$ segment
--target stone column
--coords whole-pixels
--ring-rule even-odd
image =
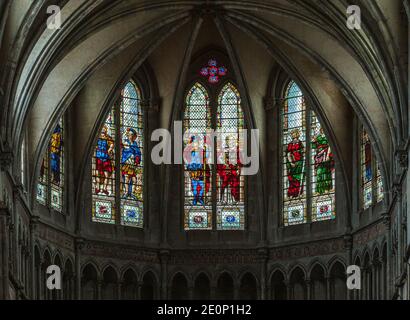
[[[382,259],[381,270],[381,299],[386,300],[387,300],[387,293],[385,290],[386,286],[387,286],[385,274],[387,274],[387,270],[386,261],[385,263]]]
[[[350,221],[348,223],[348,227],[349,233],[344,234],[344,248],[347,252],[348,261],[347,262],[347,266],[352,265],[354,264],[352,255],[353,251],[353,238],[351,234],[350,235],[351,229],[350,223],[351,223],[350,219],[346,219]],[[354,290],[347,290],[346,296],[346,300],[354,300],[354,294],[355,294]]]
[[[286,296],[287,300],[292,300],[293,296],[292,298],[292,286],[290,282],[291,281],[284,281],[284,283],[286,287]]]
[[[76,292],[75,297],[77,300],[81,300],[81,250],[83,249],[84,245],[84,240],[79,238],[75,239],[75,266],[76,286],[75,285]]]
[[[240,286],[235,280],[234,285],[234,295],[233,299],[235,300],[239,300],[239,294]]]
[[[48,290],[46,284],[46,266],[47,268],[45,261],[42,256],[40,267],[40,276],[41,292],[41,296],[43,300],[48,300]]]
[[[386,259],[386,263],[384,264],[385,268],[384,272],[386,272],[386,280],[385,287],[386,285],[385,299],[390,299],[391,297],[391,292],[390,288],[393,284],[393,281],[391,281],[392,277],[391,276],[392,250],[391,231],[391,220],[390,216],[388,212],[386,212],[382,214],[383,218],[383,221],[386,228],[387,234],[389,235],[387,238],[387,248]],[[383,250],[382,252],[382,257],[383,255]]]
[[[306,296],[307,300],[313,300],[311,299],[312,293],[312,289],[311,284],[312,284],[311,280],[307,278],[305,281],[306,285],[306,289],[307,293]]]
[[[31,267],[31,269],[30,267],[32,277],[31,278],[31,297],[33,300],[36,296],[36,288],[37,284],[35,283],[36,279],[35,272],[36,267],[35,264],[35,240],[37,236],[38,228],[38,223],[39,217],[37,216],[32,216],[30,222],[30,237],[31,257],[30,261]]]
[[[169,258],[169,251],[167,250],[161,250],[159,254],[160,255],[161,269],[161,280],[162,278],[161,285],[161,293],[160,298],[163,299],[167,299],[169,290],[167,290],[168,286],[167,266]]]
[[[374,279],[374,299],[376,300],[380,300],[380,289],[379,291],[380,285],[380,265],[379,261],[376,261],[375,263],[374,274],[375,272]]]
[[[136,299],[138,300],[142,300],[142,295],[143,281],[137,281],[136,286]],[[156,292],[155,288],[154,289]]]
[[[103,284],[103,279],[99,278],[97,280],[97,300],[101,300],[102,298],[102,287],[104,283]]]
[[[190,285],[188,288],[188,298],[189,300],[193,300],[194,298],[194,287]]]
[[[212,284],[210,288],[210,300],[216,300],[216,298],[217,288],[215,284]]]
[[[332,279],[331,281],[331,276],[327,276],[326,278],[325,276],[326,288],[326,298],[327,300],[331,300],[331,285]]]
[[[38,300],[41,300],[43,297],[43,287],[42,270],[43,261],[40,255],[39,260],[40,258],[39,263],[37,271],[37,276],[38,284],[36,285],[37,295]]]
[[[10,212],[9,207],[4,202],[0,202],[0,249],[1,247],[0,254],[0,300],[5,300],[9,298],[9,232]]]
[[[4,300],[9,299],[9,278],[10,266],[9,245],[10,247],[9,238],[9,234],[12,230],[10,227],[12,222],[11,217],[12,209],[11,200],[8,196],[7,190],[3,189],[0,191],[4,193],[4,198],[0,202],[0,300]],[[0,172],[5,172],[10,170],[13,159],[13,154],[12,150],[8,149],[9,150],[0,150]]]
[[[268,284],[266,287],[266,300],[272,300],[273,296],[272,298],[272,289],[271,285]]]
[[[266,249],[259,249],[258,252],[258,261],[261,266],[260,289],[259,287],[259,299],[264,300],[268,299],[267,288],[267,270],[268,254],[268,250]]]
[[[75,298],[75,288],[76,278],[74,274],[71,274],[70,277],[69,281],[70,285],[70,289],[68,297],[70,300],[74,300]]]
[[[122,296],[121,292],[122,290],[123,283],[122,281],[118,281],[117,284],[117,300],[121,300]]]
[[[374,275],[373,271],[374,267],[373,263],[370,263],[369,267],[368,268],[368,300],[373,299],[373,294],[374,288],[373,286],[374,282]]]

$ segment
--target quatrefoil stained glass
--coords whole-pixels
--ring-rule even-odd
[[[219,83],[220,79],[227,74],[227,68],[224,66],[219,66],[218,68],[218,63],[216,59],[210,59],[207,66],[200,69],[200,76],[207,77],[210,84],[214,84]]]

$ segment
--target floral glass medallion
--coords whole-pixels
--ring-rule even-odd
[[[211,84],[216,84],[220,81],[221,77],[225,76],[227,73],[227,68],[224,66],[219,66],[218,68],[218,63],[216,59],[210,59],[208,62],[208,66],[201,68],[200,72],[201,76],[206,77],[208,78],[208,82]]]

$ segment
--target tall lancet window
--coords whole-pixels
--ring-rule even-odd
[[[372,146],[371,143],[370,138],[366,131],[363,128],[362,132],[361,143],[361,160],[362,194],[362,198],[363,208],[366,209],[372,205],[373,201],[373,164],[372,166],[373,158]]]
[[[241,175],[240,152],[241,148],[240,130],[244,128],[244,122],[240,94],[233,84],[228,83],[222,88],[214,99],[210,98],[208,91],[203,85],[196,83],[189,91],[185,100],[184,123],[184,180],[184,226],[185,230],[243,230],[244,226],[244,179]],[[218,129],[219,134],[216,143],[212,143],[210,129]]]
[[[210,161],[209,157],[210,153],[208,140],[206,142],[206,137],[208,130],[212,128],[211,114],[209,96],[207,91],[201,84],[196,83],[189,91],[186,97],[186,104],[184,116],[184,132],[189,132],[184,138],[184,163],[185,161],[184,180],[185,197],[184,201],[185,221],[185,229],[198,230],[207,230],[212,229],[212,194],[211,190],[212,178]]]
[[[299,87],[295,82],[291,81],[286,90],[282,113],[283,176],[283,224],[286,226],[333,219],[335,215],[335,172],[333,155],[327,138],[316,114],[307,107],[304,95]]]
[[[370,137],[366,131],[362,126],[361,133],[361,146],[360,150],[361,176],[361,188],[362,208],[365,210],[372,206],[376,201],[376,203],[382,201],[384,197],[384,190],[379,162],[374,155],[372,144]]]
[[[377,202],[381,202],[384,198],[384,187],[381,173],[380,166],[379,162],[377,160],[377,174],[376,179],[377,187],[376,185],[377,191],[376,190],[377,195]]]
[[[241,99],[238,91],[232,84],[228,83],[223,88],[218,97],[217,128],[221,133],[221,138],[217,147],[217,155],[218,159],[217,166],[217,228],[222,230],[239,229],[244,229],[244,176],[240,174],[241,168],[240,150],[243,150],[241,134],[240,130],[244,129],[244,119],[241,104]]]
[[[144,121],[143,112],[140,101],[141,97],[139,90],[133,81],[129,81],[121,92],[121,99],[112,108],[103,125],[97,140],[97,144],[93,154],[92,167],[93,182],[92,187],[93,194],[92,213],[93,221],[114,224],[118,224],[143,228],[144,180],[144,162],[143,158],[144,140]]]
[[[311,133],[309,138],[311,150],[310,148],[311,186],[311,203],[312,209],[311,219],[313,222],[331,219],[335,218],[335,164],[333,154],[327,137],[317,117],[312,110],[310,113],[310,121]]]
[[[64,176],[64,128],[63,119],[60,119],[53,131],[49,142],[47,151],[43,158],[40,169],[40,173],[37,186],[37,201],[42,204],[52,208],[57,211],[62,212],[63,206]]]

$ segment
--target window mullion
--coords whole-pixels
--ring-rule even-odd
[[[312,115],[310,106],[306,106],[306,113],[305,117],[306,121],[306,147],[305,145],[306,151],[306,162],[305,160],[306,166],[306,192],[307,212],[307,223],[312,223],[312,193],[311,178],[312,180],[311,171],[311,125]]]
[[[46,190],[47,194],[46,205],[49,210],[51,209],[51,165],[50,146],[50,140],[48,140],[46,152],[47,168],[47,179]]]
[[[217,154],[216,150],[218,141],[213,140],[213,148],[212,152],[213,152],[212,176],[212,230],[217,230],[217,220],[218,216],[216,211],[217,207],[217,201],[218,197],[217,192],[217,172],[216,168],[217,160]],[[215,93],[210,93],[210,97],[209,106],[211,114],[211,128],[216,131],[217,125],[217,111],[219,107],[217,99]]]
[[[275,158],[277,158],[279,162],[278,165],[279,170],[278,176],[280,180],[278,186],[279,186],[278,190],[280,191],[279,198],[279,206],[278,204],[279,212],[279,220],[278,227],[285,227],[285,221],[284,198],[284,192],[286,185],[284,181],[285,177],[284,150],[285,146],[284,141],[284,125],[285,107],[286,99],[282,99],[284,100],[280,102],[280,107],[274,112],[278,112],[278,117],[280,124],[278,131],[278,141],[279,145],[278,152],[279,156]]]
[[[377,183],[378,178],[377,161],[377,157],[374,151],[373,145],[372,147],[372,161],[371,165],[372,169],[372,206],[376,205],[378,200]]]
[[[357,127],[358,131],[356,135],[357,140],[358,144],[358,158],[357,156],[359,166],[358,167],[358,185],[359,193],[358,191],[359,196],[358,207],[359,211],[363,211],[365,206],[364,199],[363,168],[362,151],[363,153],[363,127],[360,123]]]
[[[121,224],[121,190],[120,183],[121,165],[120,163],[121,159],[120,155],[121,149],[120,150],[121,128],[121,123],[120,119],[121,113],[120,111],[122,98],[115,103],[114,108],[115,108],[114,113],[114,121],[116,130],[115,133],[115,142],[114,146],[115,150],[115,207],[116,212],[115,219],[116,224],[119,225]]]

